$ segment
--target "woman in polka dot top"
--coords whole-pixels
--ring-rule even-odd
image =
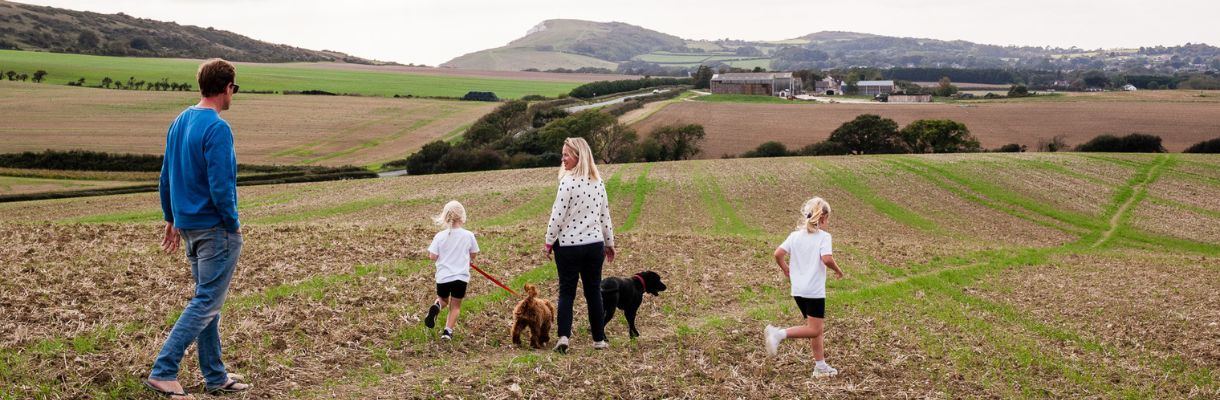
[[[558,341],[555,351],[566,352],[571,334],[573,314],[572,310],[577,283],[581,281],[587,308],[594,349],[608,348],[605,335],[600,288],[602,266],[604,261],[612,261],[615,255],[612,225],[605,187],[594,163],[590,147],[583,138],[566,138],[563,148],[562,165],[559,172],[559,186],[546,233],[544,251],[549,259],[553,250],[559,278],[558,321]]]

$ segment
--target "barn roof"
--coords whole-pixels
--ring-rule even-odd
[[[765,72],[763,73],[726,73],[713,75],[712,81],[722,82],[746,82],[769,81],[776,79],[789,79],[793,77],[792,72]]]
[[[894,81],[890,80],[886,80],[882,81],[859,81],[856,86],[894,86]]]

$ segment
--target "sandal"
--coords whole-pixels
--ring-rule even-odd
[[[226,383],[218,387],[210,388],[205,389],[207,394],[224,394],[245,392],[253,386],[249,385],[243,388],[234,388],[234,385],[243,383],[244,377],[238,374],[227,374],[228,380]]]
[[[146,377],[143,381],[144,386],[150,390],[164,397],[171,398],[176,396],[181,397],[189,397],[194,398],[184,390],[180,392],[174,392],[165,390],[157,387]]]

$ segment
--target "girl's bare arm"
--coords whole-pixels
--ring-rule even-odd
[[[828,254],[822,256],[823,263],[829,268],[831,268],[835,273],[837,278],[842,278],[843,274],[834,259],[832,255]]]
[[[774,253],[774,255],[776,262],[786,277],[790,277],[789,266],[786,259],[787,253],[783,248],[777,248]]]

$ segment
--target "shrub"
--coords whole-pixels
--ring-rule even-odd
[[[450,152],[452,148],[450,144],[441,140],[437,140],[425,145],[418,151],[410,156],[406,160],[406,168],[409,174],[415,175],[428,174],[433,173],[436,163],[443,157]]]
[[[1025,152],[1027,148],[1026,146],[1013,143],[1012,143],[1001,146],[993,151],[998,152]]]
[[[770,141],[759,145],[756,149],[745,152],[740,157],[747,158],[772,157],[781,157],[793,155],[784,144],[776,141]]]
[[[648,136],[655,141],[658,147],[661,160],[682,160],[689,159],[701,152],[700,144],[706,135],[702,126],[697,124],[675,124],[656,128]]]
[[[1165,152],[1165,148],[1162,145],[1162,140],[1159,136],[1137,133],[1133,133],[1122,137],[1106,134],[1100,135],[1083,144],[1077,146],[1074,150],[1082,152],[1124,152],[1157,153]]]
[[[500,99],[492,92],[470,91],[461,98],[461,100],[470,101],[498,102]]]
[[[462,148],[453,148],[436,162],[433,172],[438,173],[475,171],[500,169],[505,162],[504,156],[495,150],[487,149],[479,149],[475,150]]]
[[[527,95],[522,97],[521,100],[528,101],[542,101],[549,100],[549,98],[545,96],[541,95],[530,94],[532,95]]]
[[[1039,139],[1036,145],[1037,150],[1041,152],[1057,152],[1068,148],[1066,141],[1066,135],[1060,134],[1061,135],[1056,135],[1049,139]]]
[[[845,155],[850,154],[850,150],[846,146],[841,143],[829,140],[828,140],[807,145],[798,151],[798,155],[809,156]]]
[[[1025,85],[1012,85],[1008,91],[1007,96],[1013,98],[1026,97],[1030,96],[1028,89]]]
[[[1218,138],[1202,141],[1191,146],[1184,151],[1186,153],[1200,153],[1215,154],[1220,153],[1220,137],[1216,137]]]

